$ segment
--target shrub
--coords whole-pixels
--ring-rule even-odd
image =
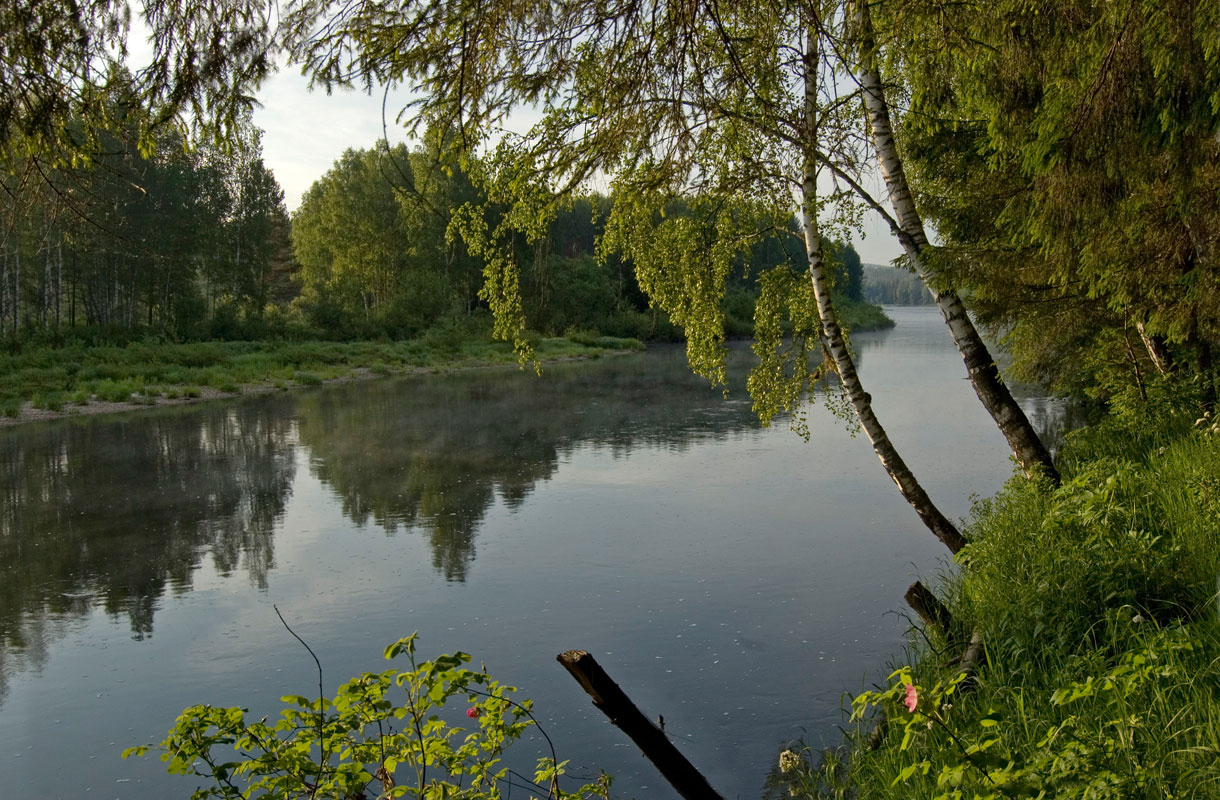
[[[418,663],[415,658],[415,634],[389,645],[384,652],[387,661],[406,654],[410,668],[364,673],[341,686],[334,698],[286,696],[278,722],[247,719],[245,709],[203,705],[186,708],[160,745],[136,746],[123,751],[124,758],[160,750],[171,774],[201,777],[210,782],[191,795],[196,799],[257,797],[272,800],[306,797],[337,800],[367,796],[366,789],[375,784],[377,797],[461,798],[488,800],[501,797],[499,783],[508,781],[508,769],[500,763],[505,750],[533,724],[530,701],[514,701],[515,688],[497,682],[483,669],[469,670],[470,655],[461,652]],[[540,759],[534,779],[537,789],[561,800],[610,795],[608,777],[568,793],[557,786],[565,764],[553,757]],[[465,706],[464,716],[445,706],[453,699]],[[454,724],[454,718],[470,724],[470,729]]]
[[[99,399],[109,402],[127,402],[131,400],[131,396],[143,389],[142,385],[137,385],[134,381],[126,380],[117,381],[109,380],[103,380],[95,385],[94,393]]]
[[[36,394],[32,399],[32,405],[36,408],[57,412],[61,410],[65,402],[63,394],[58,392],[53,392],[44,394]]]

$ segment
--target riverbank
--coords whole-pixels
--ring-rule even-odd
[[[117,413],[323,384],[389,376],[516,365],[518,360],[510,344],[470,339],[439,340],[427,338],[400,342],[211,342],[180,344],[139,342],[122,347],[86,347],[42,348],[0,358],[0,427],[65,417]],[[570,338],[544,338],[534,343],[536,357],[541,363],[586,358],[642,350],[645,345],[634,339],[574,335]]]
[[[821,753],[796,745],[776,765],[772,784],[797,797],[944,798],[977,797],[1133,798],[1216,797],[1220,790],[1220,626],[1217,619],[1217,577],[1220,566],[1220,427],[1210,420],[1197,420],[1191,404],[1169,402],[1114,417],[1072,435],[1057,459],[1065,480],[1058,489],[1016,478],[997,497],[977,503],[968,530],[973,543],[961,555],[962,568],[939,589],[953,620],[947,631],[923,628],[885,685],[854,699],[855,730],[845,746]],[[956,660],[975,631],[982,633],[984,652],[976,674],[967,678]],[[881,713],[889,723],[877,731]]]
[[[340,342],[313,340],[216,341],[177,343],[153,340],[120,345],[76,344],[27,348],[15,354],[0,356],[0,427],[65,417],[116,413],[329,383],[403,374],[515,364],[518,358],[510,344],[492,341],[473,327],[441,326],[413,340]],[[577,358],[644,349],[639,339],[605,336],[593,331],[578,331],[561,338],[533,336],[531,343],[540,362]],[[841,299],[843,324],[856,333],[890,328],[895,324],[878,306]]]
[[[845,298],[836,298],[836,307],[841,321],[850,332],[857,333],[891,329],[895,326],[895,321],[887,315],[880,305],[862,301],[855,301]]]

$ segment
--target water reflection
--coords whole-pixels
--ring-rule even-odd
[[[485,371],[360,383],[218,405],[0,432],[0,679],[11,683],[0,717],[0,741],[15,742],[0,768],[18,796],[35,796],[66,747],[82,767],[60,780],[59,794],[149,800],[182,791],[158,763],[118,762],[119,747],[159,737],[183,706],[197,702],[237,703],[273,712],[276,698],[315,679],[269,607],[291,609],[326,666],[327,681],[377,666],[380,645],[418,627],[433,653],[461,649],[495,658],[494,670],[535,697],[575,766],[608,768],[624,796],[668,796],[575,687],[555,678],[551,653],[591,643],[614,658],[615,677],[691,741],[691,756],[729,796],[757,796],[776,744],[808,729],[814,743],[839,720],[840,695],[901,645],[904,623],[889,610],[915,574],[933,574],[943,554],[895,493],[870,448],[821,412],[811,413],[811,445],[784,430],[760,431],[742,387],[749,350],[735,351],[729,401],[688,371],[681,348],[658,348],[644,355],[548,367],[540,380],[527,371]],[[923,310],[907,313],[892,332],[857,337],[856,346],[884,421],[933,495],[953,517],[968,512],[970,493],[991,494],[1011,473],[1004,442],[976,401],[939,319]],[[1056,406],[1034,402],[1034,419],[1048,420]]]
[[[591,445],[621,459],[644,447],[682,453],[700,444],[752,434],[759,429],[743,385],[752,357],[744,343],[733,346],[729,361],[730,399],[688,371],[681,347],[656,347],[648,354],[548,366],[541,380],[528,371],[484,370],[335,386],[299,395],[251,398],[239,403],[154,412],[108,420],[79,420],[0,433],[0,699],[6,691],[5,675],[44,663],[48,643],[95,608],[127,618],[134,639],[150,636],[159,604],[167,592],[187,593],[197,570],[207,557],[222,576],[242,570],[262,590],[274,565],[274,532],[293,488],[297,441],[306,448],[310,473],[334,494],[345,516],[358,525],[374,524],[389,534],[416,530],[428,541],[433,568],[448,581],[463,582],[476,555],[476,534],[495,503],[514,510],[578,448]],[[943,351],[943,344],[917,326],[857,338],[856,350],[862,363],[894,338],[903,339],[912,370],[920,370],[920,353]],[[1063,428],[1066,407],[1031,393],[1025,405],[1048,432]]]
[[[665,348],[644,358],[616,356],[595,364],[549,365],[540,380],[531,373],[506,370],[470,372],[341,387],[301,397],[298,408],[300,441],[310,452],[310,471],[337,494],[345,514],[358,526],[372,522],[392,534],[402,528],[417,528],[429,539],[434,567],[450,581],[463,581],[475,553],[475,535],[485,515],[496,499],[516,509],[540,482],[550,479],[573,448],[584,443],[607,448],[619,458],[642,446],[663,446],[680,452],[701,441],[722,439],[757,425],[743,397],[725,403],[720,392],[688,372],[681,349]],[[747,352],[733,355],[731,381],[739,396],[743,391]]]
[[[134,639],[150,636],[158,603],[166,592],[189,592],[194,572],[209,553],[217,570],[225,575],[244,568],[253,583],[263,588],[274,562],[273,531],[290,493],[294,474],[292,422],[282,403],[260,402],[102,420],[74,421],[0,434],[0,698],[6,691],[6,677],[15,669],[41,665],[48,646],[75,619],[99,607],[109,614],[127,616]]]
[[[49,643],[96,608],[128,619],[133,639],[150,636],[161,598],[190,591],[194,574],[207,557],[222,576],[242,570],[262,590],[274,563],[274,532],[293,488],[296,441],[308,447],[310,471],[339,498],[344,514],[359,526],[373,522],[390,534],[416,528],[428,539],[435,569],[449,581],[463,581],[475,554],[476,532],[495,501],[516,509],[540,482],[551,478],[572,448],[589,442],[623,458],[639,446],[663,446],[680,452],[703,440],[719,440],[756,425],[743,394],[747,351],[734,354],[731,378],[738,398],[729,402],[686,368],[681,348],[664,348],[646,357],[608,358],[599,363],[549,365],[543,378],[514,370],[480,371],[332,387],[295,397],[259,397],[234,404],[161,411],[106,420],[84,419],[2,432],[0,451],[0,700],[6,695],[6,675],[44,664]]]

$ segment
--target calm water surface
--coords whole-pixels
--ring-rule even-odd
[[[914,577],[932,578],[945,565],[941,548],[897,494],[866,442],[821,408],[811,410],[808,444],[781,423],[761,430],[743,390],[748,351],[735,352],[730,398],[690,375],[680,349],[659,348],[646,354],[547,368],[542,378],[515,371],[491,371],[368,382],[233,402],[0,431],[0,775],[11,798],[163,798],[188,796],[195,783],[165,775],[158,759],[119,761],[122,747],[161,739],[183,707],[196,703],[248,706],[256,715],[277,713],[281,694],[314,692],[314,664],[274,617],[275,603],[322,659],[328,692],[352,673],[383,669],[382,646],[416,630],[425,656],[462,649],[535,701],[539,718],[579,778],[610,771],[616,797],[674,797],[673,793],[553,659],[561,650],[587,648],[645,711],[665,716],[667,731],[725,797],[757,798],[782,742],[834,740],[843,695],[883,675],[904,644],[903,592]],[[974,494],[991,494],[1013,473],[1003,440],[975,399],[946,331],[933,308],[895,308],[895,330],[856,336],[862,375],[896,444],[946,514],[963,517]],[[1038,425],[1058,426],[1062,407],[1035,395],[1023,401]],[[518,746],[530,758],[537,741]]]

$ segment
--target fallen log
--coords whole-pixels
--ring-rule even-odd
[[[571,650],[558,655],[557,659],[591,697],[595,706],[604,713],[615,726],[621,729],[658,769],[667,782],[686,800],[723,800],[702,775],[676,748],[662,730],[643,714],[586,650]]]

